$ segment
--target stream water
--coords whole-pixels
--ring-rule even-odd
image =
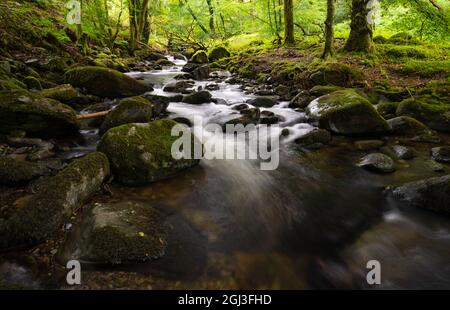
[[[146,275],[156,276],[171,281],[186,281],[191,287],[206,288],[267,288],[271,289],[336,288],[450,288],[450,220],[445,217],[395,204],[383,195],[382,188],[387,185],[437,175],[426,169],[420,156],[407,164],[401,165],[396,173],[388,176],[373,174],[352,165],[362,153],[348,149],[348,140],[336,137],[331,146],[313,152],[303,152],[291,141],[313,127],[303,121],[304,115],[287,107],[287,103],[281,102],[269,110],[282,117],[276,135],[283,128],[289,129],[290,135],[282,141],[280,149],[280,163],[278,169],[271,171],[262,171],[257,160],[203,160],[199,166],[184,172],[175,178],[138,188],[112,187],[113,194],[124,200],[143,201],[166,211],[174,231],[169,242],[168,253],[162,259],[146,264],[121,267]],[[232,105],[244,102],[253,96],[244,94],[238,85],[232,85],[218,81],[220,89],[211,92],[214,98],[224,99],[226,104],[208,104],[196,105],[174,102],[169,105],[170,117],[184,117],[192,120],[194,116],[203,116],[203,123],[192,130],[197,134],[203,133],[205,125],[233,114]],[[170,82],[180,73],[184,61],[176,61],[177,66],[158,71],[129,73],[132,77],[154,85],[154,93],[160,95],[173,95],[163,91],[163,86]],[[381,262],[381,285],[371,286],[366,283],[367,263],[370,259]],[[212,81],[196,81],[194,87],[204,86]],[[92,131],[84,133],[91,141],[95,142]]]

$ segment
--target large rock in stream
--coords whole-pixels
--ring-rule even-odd
[[[107,98],[127,97],[131,96],[140,95],[148,91],[153,91],[152,87],[145,85],[138,81],[118,71],[111,69],[99,67],[91,67],[77,67],[66,72],[65,75],[65,82],[77,87],[85,89],[91,94],[102,97]]]
[[[173,157],[171,152],[172,146],[179,137],[171,135],[171,129],[177,124],[174,120],[163,119],[144,124],[128,124],[113,128],[104,134],[98,146],[98,150],[106,154],[110,160],[115,179],[121,183],[129,185],[136,185],[143,184],[171,177],[183,170],[189,168],[198,164],[200,160],[192,158],[190,159],[185,158],[177,159]],[[190,132],[186,127],[180,126],[184,134],[191,138],[192,151],[194,151],[194,144],[201,148],[201,144]]]
[[[411,117],[423,123],[432,129],[445,132],[450,132],[450,104],[439,103],[433,100],[430,100],[426,98],[417,98],[415,99],[407,99],[401,102],[397,109],[396,114],[398,115]]]
[[[144,97],[137,96],[133,97],[122,99],[114,110],[107,115],[99,130],[100,134],[104,133],[111,128],[130,123],[146,123],[152,120],[154,107],[152,103]]]
[[[329,130],[338,134],[349,135],[376,135],[388,132],[391,129],[385,119],[380,116],[372,104],[365,98],[353,90],[341,90],[318,98],[309,104],[306,111],[308,117],[319,122],[320,127]]]
[[[426,179],[408,183],[402,185],[389,190],[394,198],[404,202],[411,206],[418,207],[434,211],[448,215],[450,215],[450,175],[445,175],[445,176]]]
[[[24,91],[15,91],[13,92],[0,92],[0,133],[8,134],[13,131],[25,131],[29,136],[60,137],[70,135],[78,132],[79,126],[75,111],[70,107],[52,99],[42,97],[39,95]]]
[[[159,211],[148,205],[132,202],[119,202],[117,203],[96,203],[89,207],[79,228],[76,232],[81,236],[76,238],[75,252],[76,254],[74,258],[93,263],[114,265],[118,264],[134,262],[142,262],[155,259],[164,255],[167,244],[166,237],[166,229],[163,224],[163,219]]]
[[[88,201],[91,196],[97,191],[110,172],[108,159],[103,153],[94,152],[80,159],[75,160],[67,167],[56,175],[45,180],[38,185],[35,194],[19,198],[12,209],[7,210],[7,216],[0,219],[0,249],[4,250],[19,247],[30,246],[42,242],[60,229],[65,220],[75,211]]]

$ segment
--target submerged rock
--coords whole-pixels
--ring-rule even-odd
[[[47,174],[49,170],[46,166],[40,163],[31,162],[22,160],[15,159],[8,157],[0,157],[0,185],[13,186],[19,185],[23,185],[36,178]]]
[[[407,99],[401,102],[396,112],[397,115],[405,116],[409,116],[422,122],[432,129],[445,132],[450,132],[450,105],[441,103],[440,104],[430,100],[420,98],[418,99]]]
[[[97,96],[108,98],[113,98],[140,95],[148,91],[153,91],[152,87],[147,86],[128,76],[118,71],[111,69],[99,67],[78,67],[65,72],[65,82],[77,87],[85,89],[90,93]]]
[[[316,129],[314,129],[295,139],[296,143],[302,146],[309,147],[322,146],[320,145],[328,144],[331,140],[331,136],[329,132],[327,130],[314,128]]]
[[[357,166],[364,168],[371,171],[382,173],[391,173],[395,171],[394,161],[388,156],[384,154],[380,153],[373,153],[363,157],[357,164]]]
[[[13,131],[24,131],[31,136],[59,137],[73,134],[78,132],[79,125],[76,117],[76,113],[72,108],[57,101],[24,91],[17,91],[10,93],[0,93],[0,133],[9,133]]]
[[[198,91],[200,92],[195,92],[191,94],[184,97],[182,101],[182,102],[190,104],[199,104],[208,103],[212,102],[212,94],[207,91]]]
[[[130,123],[146,123],[152,120],[154,107],[152,103],[143,97],[137,96],[123,99],[119,102],[116,108],[107,115],[105,119],[100,128],[100,134],[104,133],[111,128]]]
[[[443,146],[445,147],[440,147],[432,148],[431,153],[434,160],[441,163],[450,163],[450,146]]]
[[[408,160],[413,158],[417,156],[417,153],[414,148],[404,146],[400,145],[393,145],[386,147],[382,148],[382,151],[388,155],[389,156],[397,159]]]
[[[365,151],[369,150],[378,149],[384,145],[384,141],[380,140],[359,140],[354,143],[357,149],[360,150]]]
[[[75,258],[93,263],[117,265],[118,264],[136,262],[144,262],[158,258],[164,255],[167,244],[166,237],[166,231],[159,211],[147,205],[133,202],[120,202],[116,203],[96,203],[88,208],[88,211],[83,220],[79,229],[82,238],[78,239],[76,246],[77,249]]]
[[[178,138],[178,136],[171,136],[171,130],[177,123],[172,120],[163,119],[144,124],[128,124],[113,128],[104,134],[98,146],[98,150],[106,154],[110,160],[112,169],[116,180],[123,184],[134,185],[149,183],[162,179],[170,178],[182,170],[189,168],[198,164],[200,159],[176,159],[172,156],[171,149],[173,144]],[[192,146],[200,144],[193,136],[187,128],[183,127],[186,135],[191,135]]]
[[[337,91],[319,98],[310,103],[306,109],[306,113],[308,117],[319,122],[321,128],[327,129],[339,134],[348,135],[363,135],[361,134],[371,135],[382,134],[388,132],[390,128],[386,121],[381,117],[371,103],[365,98],[353,90],[344,90],[342,91]]]
[[[418,207],[450,215],[450,175],[440,177],[436,177],[422,180],[408,183],[402,185],[391,189],[392,196],[396,199],[403,201],[414,207]]]
[[[69,84],[62,84],[64,85],[60,85],[53,88],[47,89],[42,90],[40,93],[43,97],[54,99],[64,103],[69,103],[73,100],[78,97],[78,93],[76,89],[74,88]]]
[[[96,152],[74,161],[67,167],[56,175],[45,180],[38,188],[36,194],[20,198],[15,205],[15,210],[10,210],[10,216],[0,219],[0,232],[2,236],[0,240],[0,249],[8,249],[18,247],[33,245],[43,241],[57,231],[69,216],[86,202],[98,190],[105,179],[109,174],[109,163],[106,155]]]

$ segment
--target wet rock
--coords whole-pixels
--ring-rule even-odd
[[[294,97],[290,102],[289,107],[292,108],[298,108],[303,109],[305,108],[313,101],[314,97],[309,94],[309,93],[305,91],[302,91]]]
[[[319,97],[322,96],[327,95],[336,91],[343,90],[345,89],[343,88],[338,86],[328,85],[317,85],[308,91],[311,96]]]
[[[4,93],[0,94],[0,133],[9,133],[13,131],[24,131],[31,136],[59,137],[64,136],[71,135],[78,132],[78,122],[76,117],[76,113],[72,108],[57,101],[24,91],[17,91],[9,93]]]
[[[200,51],[202,50],[198,51],[193,55],[189,61],[190,62],[196,64],[205,64],[209,62],[208,60],[208,56],[205,51]]]
[[[216,103],[214,104],[226,105],[228,104],[226,100],[222,98],[212,98],[212,100],[211,98],[212,102]]]
[[[173,82],[166,85],[163,89],[163,91],[168,92],[182,93],[188,89],[192,88],[194,86],[194,82],[193,81],[185,80],[181,80],[179,81]]]
[[[288,101],[292,100],[291,88],[287,86],[283,85],[278,85],[280,86],[275,87],[274,91],[273,89],[274,94],[278,95],[281,99],[281,100]]]
[[[354,143],[357,149],[360,150],[364,151],[378,149],[384,145],[384,142],[380,140],[359,140],[361,141],[357,141]]]
[[[259,114],[261,115],[259,122],[262,124],[275,124],[279,122],[280,121],[279,117],[272,112],[270,111],[263,111]]]
[[[100,134],[102,135],[111,128],[119,126],[124,124],[135,123],[146,123],[151,121],[153,116],[153,111],[154,107],[152,103],[143,97],[137,96],[123,99],[119,102],[116,108],[107,115],[99,130]]]
[[[75,160],[55,176],[48,178],[40,185],[35,194],[20,198],[15,204],[15,209],[10,211],[8,215],[0,220],[0,232],[2,236],[0,240],[0,249],[7,249],[32,245],[44,241],[58,230],[69,216],[86,202],[100,187],[103,182],[109,174],[109,163],[105,155],[100,153],[94,152],[80,159]]]
[[[64,103],[69,103],[73,100],[78,97],[78,93],[76,89],[74,88],[69,84],[62,84],[64,85],[60,85],[53,88],[43,90],[39,93],[44,97],[54,99]]]
[[[208,65],[204,65],[198,67],[191,72],[193,79],[198,80],[203,80],[208,79],[210,71],[210,70]]]
[[[148,205],[132,202],[120,202],[116,203],[97,203],[87,208],[87,213],[84,218],[79,229],[82,237],[77,240],[76,250],[76,259],[94,263],[115,265],[124,263],[139,262],[143,262],[159,258],[164,255],[167,244],[166,235],[166,230],[163,224],[160,212]]]
[[[249,106],[247,104],[243,103],[244,104],[238,104],[232,107],[233,110],[235,110],[239,111],[249,109]]]
[[[401,116],[386,120],[391,129],[392,133],[398,135],[411,136],[415,136],[422,133],[429,131],[428,127],[422,123],[413,118],[406,116]]]
[[[445,132],[450,132],[450,106],[448,105],[438,103],[434,101],[423,98],[414,99],[410,98],[412,99],[407,99],[401,102],[396,112],[397,115],[402,116],[409,116],[423,123],[432,129]]]
[[[42,86],[40,80],[35,77],[31,76],[27,76],[23,81],[23,83],[25,83],[28,88],[28,89],[33,90],[42,90]]]
[[[440,164],[433,160],[426,160],[424,163],[427,168],[432,171],[437,172],[443,172],[445,171],[444,166]]]
[[[164,59],[160,59],[156,61],[155,62],[154,64],[158,66],[167,67],[175,66],[175,64],[171,61],[165,58]]]
[[[76,87],[79,87],[87,90],[91,94],[106,98],[113,98],[140,95],[148,91],[153,91],[152,87],[145,85],[126,75],[118,71],[111,69],[99,67],[77,67],[66,72],[64,77],[66,82]]]
[[[348,135],[363,135],[361,134],[372,135],[387,133],[390,129],[387,123],[378,113],[371,103],[365,98],[353,90],[344,90],[335,92],[318,98],[309,104],[306,110],[307,116],[311,119],[318,121],[321,128],[327,129],[339,134]]]
[[[189,127],[193,126],[192,125],[192,122],[188,119],[184,117],[176,117],[171,120],[173,120],[178,123],[186,125]]]
[[[404,202],[411,206],[427,209],[448,215],[450,215],[450,175],[440,177],[436,177],[423,180],[407,183],[389,190],[394,198]]]
[[[19,147],[28,147],[33,149],[27,156],[27,160],[34,161],[43,160],[51,157],[55,154],[53,153],[54,145],[50,142],[35,138],[16,137],[8,136],[7,138],[7,142],[10,146]]]
[[[163,54],[156,52],[152,52],[144,56],[144,59],[148,61],[156,61],[164,59],[166,59],[166,58]]]
[[[220,89],[220,86],[216,83],[210,83],[206,85],[205,88],[207,90],[211,91],[215,91]]]
[[[436,161],[442,163],[450,163],[450,147],[448,146],[442,146],[444,147],[440,147],[432,148],[431,150],[432,158]]]
[[[383,152],[387,154],[387,155],[397,159],[408,160],[413,158],[417,156],[417,152],[413,148],[400,145],[394,145],[392,146],[386,147],[382,149]]]
[[[441,143],[442,140],[441,139],[438,135],[432,132],[426,132],[412,138],[411,137],[411,141],[422,143],[433,144],[437,144]]]
[[[374,172],[383,173],[391,173],[395,171],[394,161],[388,156],[381,153],[373,153],[363,157],[357,164],[357,166]]]
[[[0,157],[0,185],[12,186],[23,185],[36,178],[48,174],[49,170],[44,164],[31,162],[23,160],[14,159],[9,157]]]
[[[327,130],[321,129],[317,129],[317,128],[310,131],[295,139],[295,142],[300,145],[306,147],[318,146],[322,145],[327,144],[331,141],[331,135]]]
[[[277,104],[276,100],[272,97],[256,97],[258,98],[251,99],[247,101],[247,103],[256,107],[270,108]]]
[[[215,47],[211,49],[208,55],[208,58],[210,62],[214,62],[221,59],[230,57],[230,52],[224,47],[218,46],[220,47]]]
[[[172,156],[171,149],[178,137],[171,135],[171,129],[177,124],[174,120],[163,119],[144,124],[128,124],[113,128],[104,134],[98,146],[98,150],[106,154],[110,160],[112,169],[116,180],[121,183],[129,185],[136,185],[148,183],[172,177],[182,170],[195,166],[199,163],[200,159],[176,159]],[[201,145],[193,136],[187,128],[185,134],[190,135],[192,144],[197,144],[196,148],[192,147],[192,152],[200,147],[201,151]]]
[[[152,94],[146,94],[142,96],[147,99],[153,103],[154,107],[154,115],[159,115],[166,112],[168,106],[169,106],[170,102],[181,102],[184,96],[180,95],[170,96],[169,97],[156,95]]]
[[[186,96],[185,95],[182,101],[182,102],[190,104],[197,104],[210,103],[212,98],[212,94],[207,91],[198,91]]]

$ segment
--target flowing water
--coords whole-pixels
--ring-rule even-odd
[[[199,166],[184,172],[175,178],[138,188],[111,187],[115,196],[123,200],[144,201],[168,213],[168,221],[173,228],[166,256],[152,263],[121,267],[148,276],[155,276],[170,282],[185,283],[187,287],[202,288],[275,288],[291,289],[314,288],[373,288],[366,283],[367,261],[378,260],[381,264],[381,284],[377,288],[450,288],[450,218],[398,205],[383,195],[382,188],[387,185],[437,175],[426,169],[420,157],[400,166],[396,173],[388,176],[375,175],[353,166],[362,153],[350,149],[348,139],[335,137],[331,146],[316,151],[306,152],[295,146],[294,139],[314,127],[304,122],[304,115],[287,107],[287,103],[281,102],[269,110],[282,117],[279,129],[274,128],[271,134],[279,134],[282,128],[287,128],[291,134],[281,142],[279,167],[272,171],[260,170],[259,160],[203,160]],[[221,81],[219,90],[212,92],[214,98],[224,99],[227,104],[209,104],[196,105],[174,102],[169,105],[170,117],[182,117],[193,120],[194,116],[202,116],[203,122],[193,128],[195,134],[218,140],[224,139],[227,146],[242,148],[246,142],[205,132],[205,125],[229,117],[234,111],[232,105],[244,102],[253,96],[244,94],[238,85],[231,85]],[[133,77],[155,85],[154,94],[167,95],[162,88],[179,74],[184,61],[178,61],[176,67],[157,71],[129,74]],[[194,88],[202,87],[212,81],[196,81]]]

